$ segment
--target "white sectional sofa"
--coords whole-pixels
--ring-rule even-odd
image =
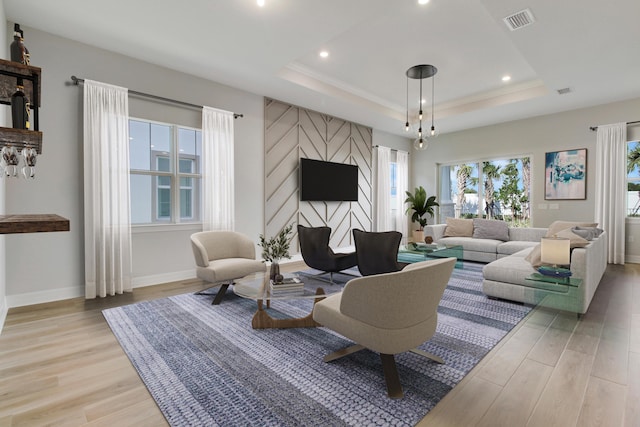
[[[493,239],[469,237],[468,236],[452,237],[444,237],[447,224],[437,224],[435,225],[429,225],[424,228],[424,234],[433,238],[434,242],[449,245],[461,245],[463,248],[463,258],[470,261],[489,262],[514,254],[524,249],[531,248],[537,245],[547,232],[547,228],[528,228],[508,227],[508,241]]]
[[[425,235],[431,236],[435,242],[450,245],[462,245],[464,252],[463,256],[465,260],[484,262],[488,263],[483,268],[483,290],[486,296],[539,305],[584,314],[587,310],[607,266],[607,234],[603,232],[583,247],[572,248],[570,269],[572,273],[572,278],[582,280],[578,286],[572,286],[528,280],[536,270],[532,264],[541,238],[547,236],[548,228],[520,228],[508,227],[508,241],[506,232],[499,237],[503,240],[464,236],[445,237],[447,224],[438,224],[425,227]],[[558,221],[550,226],[551,230],[565,229],[574,225],[591,226],[595,224]],[[463,223],[452,220],[449,225],[456,227]],[[469,234],[468,230],[462,233],[458,230],[447,234]]]

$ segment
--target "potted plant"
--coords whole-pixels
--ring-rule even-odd
[[[432,218],[434,214],[434,207],[439,205],[436,201],[436,196],[432,196],[428,197],[424,188],[421,186],[416,188],[414,194],[406,190],[407,197],[404,202],[410,204],[407,208],[406,213],[413,211],[411,218],[412,222],[418,222],[420,226],[419,229],[413,232],[414,243],[418,243],[424,241],[424,228],[427,224],[426,214],[429,214]]]
[[[263,247],[262,254],[263,262],[271,262],[270,271],[270,279],[276,281],[276,276],[280,276],[279,263],[282,258],[291,258],[290,253],[289,255],[290,242],[289,234],[291,233],[293,224],[290,224],[281,230],[278,235],[267,240],[264,235],[260,234],[259,238],[260,240],[259,246]]]

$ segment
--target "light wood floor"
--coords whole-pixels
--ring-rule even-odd
[[[563,426],[640,426],[640,265],[629,264],[625,266],[609,266],[587,314],[578,320],[575,315],[537,308],[481,361],[479,365],[420,422],[418,426]],[[0,340],[0,426],[167,426],[166,421],[111,332],[101,313],[101,309],[203,289],[200,281],[187,281],[136,289],[133,294],[88,301],[77,299],[10,310]],[[286,266],[288,271],[300,270],[304,265],[293,263]]]

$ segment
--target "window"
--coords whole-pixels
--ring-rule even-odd
[[[129,122],[130,138],[130,148],[131,214],[132,224],[145,224],[194,222],[199,221],[200,203],[201,162],[201,131],[176,125],[152,122],[132,118]]]
[[[439,199],[441,220],[447,217],[466,218],[480,217],[492,219],[502,219],[510,222],[514,225],[529,226],[530,218],[530,159],[526,157],[511,159],[499,159],[447,165],[440,165],[440,190]]]
[[[397,162],[390,162],[390,197],[391,217],[394,218],[397,212],[397,208],[399,205],[398,201],[397,186]]]
[[[627,208],[627,217],[640,217],[640,141],[632,141],[627,144]]]

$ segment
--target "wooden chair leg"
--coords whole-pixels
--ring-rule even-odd
[[[362,350],[366,347],[358,344],[354,344],[356,345],[349,346],[336,351],[324,356],[323,361],[325,362],[329,362],[346,356]]]
[[[230,284],[226,283],[227,284],[222,284],[215,297],[212,302],[212,305],[219,305],[222,300]]]
[[[403,394],[402,387],[400,383],[399,377],[396,366],[394,355],[380,353],[382,364],[383,371],[386,383],[388,395],[391,398],[402,398]]]

